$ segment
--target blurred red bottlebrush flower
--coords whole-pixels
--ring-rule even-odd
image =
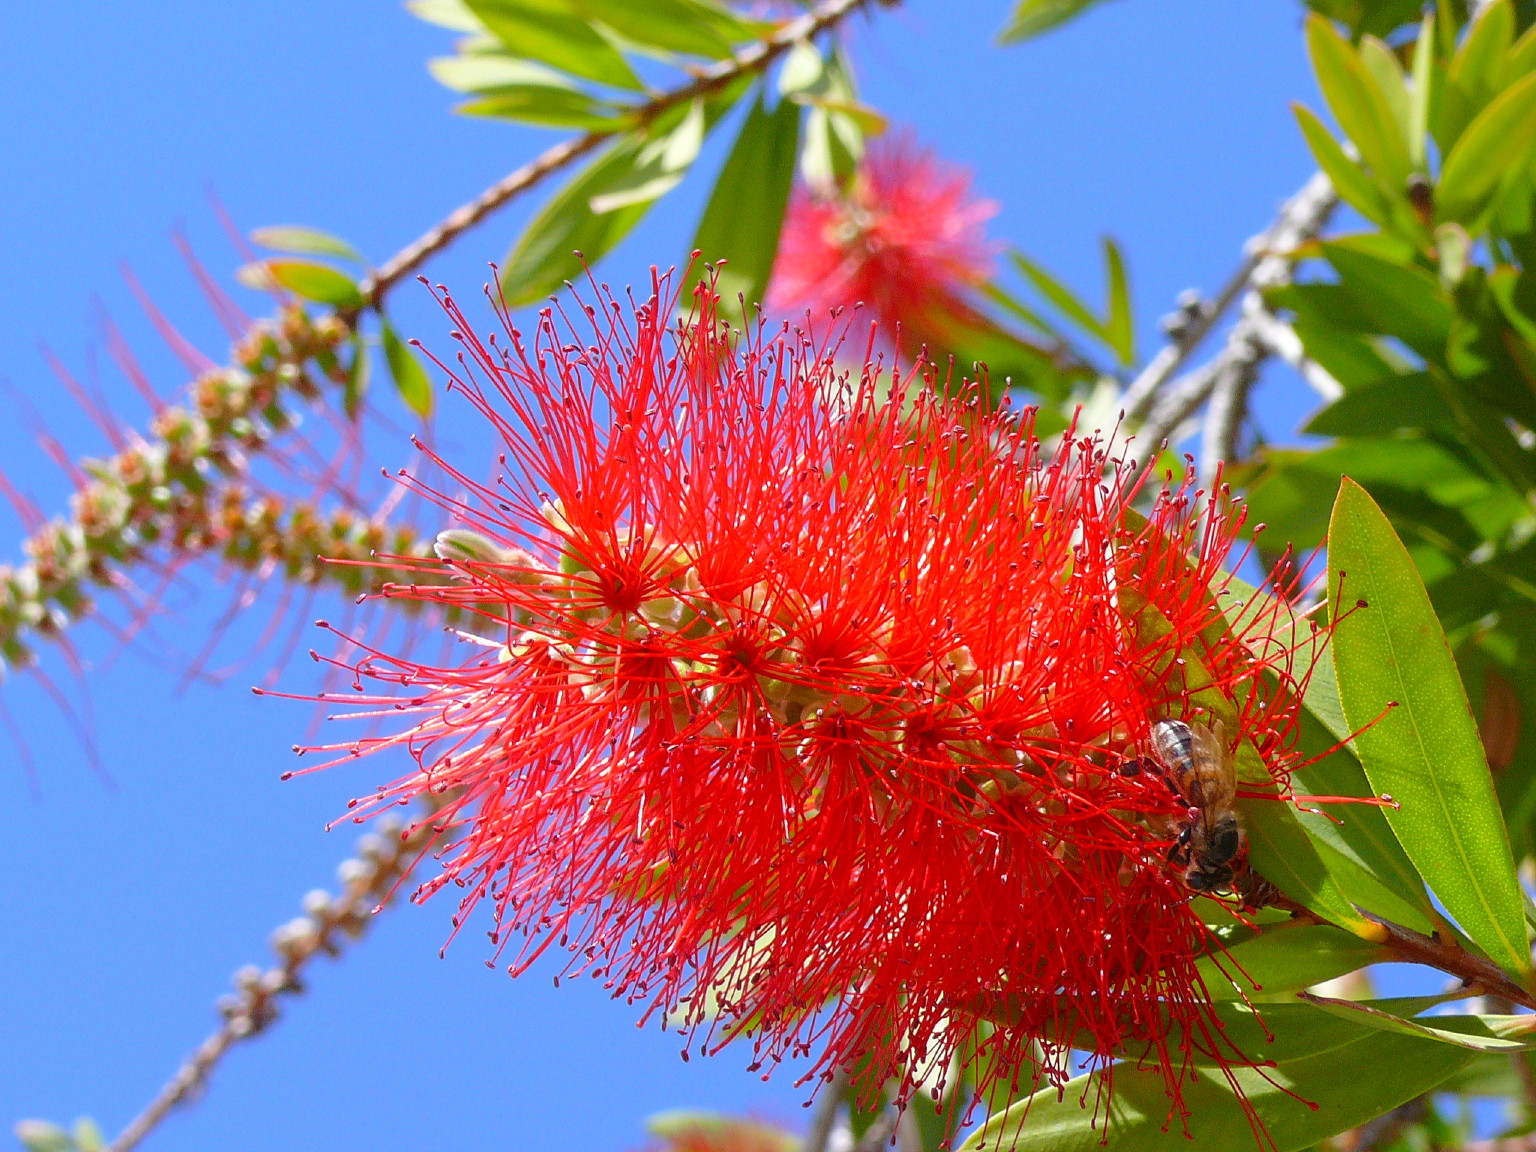
[[[1194,961],[1213,946],[1167,853],[1188,809],[1153,772],[1137,772],[1159,719],[1224,720],[1258,755],[1259,784],[1284,788],[1298,690],[1287,649],[1255,620],[1238,635],[1222,627],[1213,586],[1242,519],[1230,504],[1183,486],[1161,492],[1144,521],[1129,510],[1133,466],[1075,430],[1049,452],[1019,415],[937,395],[927,366],[839,371],[839,346],[788,330],[731,335],[702,286],[690,318],[667,331],[678,302],[663,280],[642,306],[545,310],[531,345],[507,323],[511,344],[476,337],[451,299],[443,299],[463,347],[453,384],[499,430],[508,476],[489,488],[460,475],[467,497],[442,500],[460,524],[437,539],[452,585],[389,586],[385,594],[479,613],[478,655],[453,668],[374,651],[353,666],[357,678],[399,687],[366,700],[359,714],[408,717],[405,730],[330,747],[353,754],[405,747],[420,768],[359,803],[357,818],[431,791],[451,797],[434,820],[444,872],[417,895],[452,884],[464,890],[455,930],[482,900],[494,910],[493,941],[518,973],[553,943],[575,954],[566,968],[671,1015],[709,1050],[751,1032],[760,1063],[816,1052],[818,1074],[865,1059],[906,1086],[941,1080],[956,1058],[987,1067],[977,1092],[1066,1078],[1069,1048],[1149,1060],[1164,1071],[1174,1109],[1195,1048],[1243,1064],[1221,1037]],[[996,1026],[982,1062],[974,1049],[984,1023]]]
[[[969,296],[990,274],[990,254],[982,225],[998,211],[995,202],[974,199],[967,171],[944,163],[904,134],[873,144],[845,193],[835,194],[807,188],[797,188],[787,213],[768,300],[777,310],[808,310],[818,318],[833,310],[861,304],[871,310],[881,330],[911,352],[926,344],[947,348],[957,330],[982,322]]]

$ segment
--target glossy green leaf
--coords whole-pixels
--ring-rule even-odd
[[[721,6],[708,0],[571,0],[573,7],[584,17],[599,21],[632,43],[668,51],[719,59],[730,56],[732,44],[752,37],[752,28]]]
[[[1341,486],[1329,529],[1329,590],[1333,605],[1367,603],[1338,622],[1332,647],[1341,700],[1364,769],[1374,789],[1394,797],[1402,807],[1385,811],[1393,832],[1433,892],[1466,933],[1501,964],[1525,976],[1532,967],[1512,855],[1476,728],[1453,658],[1414,563],[1381,510],[1363,488],[1346,478]]]
[[[1273,997],[1298,991],[1392,957],[1387,949],[1330,925],[1291,923],[1265,928],[1260,934],[1199,960],[1198,969],[1212,999],[1230,1000],[1256,996]]]
[[[427,419],[432,413],[434,400],[431,380],[413,350],[400,337],[386,318],[381,329],[384,354],[396,389],[403,403],[420,418]]]
[[[1276,1034],[1275,1053],[1262,1048],[1248,1054],[1255,1059],[1273,1058],[1276,1066],[1264,1069],[1236,1068],[1232,1071],[1277,1152],[1298,1152],[1337,1132],[1353,1127],[1437,1086],[1476,1059],[1477,1053],[1428,1039],[1379,1030],[1307,1007],[1266,1005],[1261,1019]],[[1182,1102],[1187,1110],[1187,1135],[1176,1115],[1171,1121],[1164,1077],[1154,1068],[1122,1062],[1113,1069],[1113,1093],[1101,1095],[1097,1077],[1078,1077],[1059,1091],[1050,1087],[988,1119],[962,1146],[960,1152],[1098,1152],[1187,1152],[1191,1149],[1232,1150],[1254,1147],[1255,1136],[1221,1069],[1205,1065],[1182,1083]]]
[[[1108,297],[1104,336],[1105,340],[1123,366],[1135,364],[1134,326],[1128,278],[1121,250],[1112,238],[1104,237],[1103,242]]]
[[[252,231],[251,240],[259,246],[276,251],[331,256],[362,264],[362,257],[351,245],[337,237],[315,229],[301,226],[281,225],[259,228]]]
[[[285,289],[304,299],[337,307],[359,307],[363,301],[356,282],[350,277],[330,266],[306,261],[271,259],[246,265],[236,272],[237,281],[248,286],[268,291],[276,287]]]
[[[1391,220],[1391,213],[1379,188],[1347,154],[1331,133],[1311,111],[1303,105],[1293,102],[1292,109],[1304,136],[1319,166],[1329,178],[1341,198],[1368,219],[1386,228]]]
[[[1019,0],[1008,22],[998,35],[999,43],[1014,44],[1040,35],[1070,21],[1103,0]]]
[[[1299,998],[1325,1011],[1392,1032],[1429,1039],[1479,1052],[1498,1051],[1519,1051],[1531,1047],[1527,1042],[1499,1035],[1478,1016],[1431,1017],[1427,1020],[1406,1018],[1371,1004],[1315,995],[1301,992]]]
[[[609,188],[591,197],[590,210],[600,215],[656,200],[680,183],[699,154],[707,131],[705,104],[702,99],[696,99],[689,104],[681,121],[669,130],[645,142],[636,154],[633,168]]]
[[[779,87],[783,96],[810,108],[802,140],[800,163],[801,175],[812,188],[829,195],[852,174],[863,155],[866,131],[884,129],[883,118],[858,102],[849,65],[839,51],[824,57],[811,45],[802,41],[792,49],[780,74]]]
[[[1529,164],[1532,147],[1536,140],[1536,74],[1529,74],[1508,88],[1479,113],[1459,138],[1444,163],[1436,191],[1436,215],[1439,220],[1455,222],[1473,228],[1492,207],[1502,182]]]
[[[644,87],[619,50],[573,10],[571,0],[465,0],[468,7],[492,34],[515,56],[540,61],[570,74],[613,86],[639,91]]]
[[[572,253],[579,250],[585,259],[594,263],[614,247],[637,224],[653,201],[645,201],[602,215],[592,212],[591,199],[613,188],[632,171],[639,144],[627,139],[609,150],[574,177],[538,212],[515,244],[500,275],[508,304],[516,308],[547,296],[580,272],[583,263]]]
[[[1315,14],[1309,14],[1306,23],[1308,48],[1320,87],[1337,122],[1356,147],[1376,178],[1395,194],[1404,189],[1411,170],[1406,142],[1386,99],[1361,61],[1353,46],[1338,33],[1329,21]]]
[[[798,105],[783,99],[772,113],[767,110],[760,95],[750,110],[712,192],[692,244],[706,262],[725,260],[716,288],[724,299],[742,296],[749,307],[762,301],[776,256],[782,224],[794,176],[801,115]]]
[[[484,93],[529,87],[563,89],[567,91],[579,91],[578,85],[566,74],[530,60],[518,58],[501,51],[487,51],[430,59],[427,69],[438,82],[457,92]]]
[[[106,1152],[107,1143],[97,1123],[89,1117],[80,1117],[74,1124],[72,1135],[78,1152]]]
[[[459,104],[453,110],[459,114],[492,118],[551,127],[562,127],[589,130],[607,130],[616,127],[616,108],[583,92],[558,88],[527,87],[502,91]]]
[[[1366,940],[1379,938],[1382,930],[1355,908],[1333,875],[1289,803],[1273,799],[1240,799],[1238,804],[1249,846],[1249,859],[1255,870],[1285,894],[1322,918]]]

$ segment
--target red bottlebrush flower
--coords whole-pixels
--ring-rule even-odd
[[[808,310],[816,317],[859,304],[871,309],[880,329],[913,352],[927,342],[943,345],[957,325],[972,326],[981,319],[968,298],[990,273],[990,252],[982,227],[997,211],[996,203],[972,198],[969,173],[944,163],[903,135],[873,144],[845,194],[837,195],[800,187],[794,194],[786,217],[769,294],[769,305],[781,310]]]
[[[447,804],[433,819],[443,871],[419,895],[454,884],[463,891],[455,931],[477,904],[491,906],[495,947],[518,973],[553,944],[574,954],[567,967],[695,1028],[706,1050],[751,1033],[761,1063],[815,1051],[819,1074],[862,1061],[910,1089],[941,1076],[957,1056],[988,1068],[978,1089],[1066,1078],[1069,1048],[1086,1049],[1101,1064],[1125,1052],[1163,1067],[1174,1108],[1193,1048],[1242,1063],[1219,1036],[1195,959],[1211,948],[1176,841],[1193,817],[1162,773],[1143,771],[1161,721],[1227,733],[1270,783],[1283,787],[1297,692],[1282,652],[1254,632],[1224,629],[1213,586],[1240,524],[1229,505],[1184,487],[1162,492],[1145,520],[1130,511],[1133,466],[1077,430],[1048,451],[1022,416],[935,394],[927,368],[838,370],[838,348],[788,330],[731,336],[702,287],[691,318],[667,331],[678,302],[663,283],[632,313],[607,296],[575,318],[546,309],[533,340],[480,341],[451,300],[444,300],[464,348],[453,384],[501,433],[507,476],[491,487],[459,475],[468,496],[444,501],[460,525],[439,537],[435,582],[385,591],[479,614],[476,656],[452,668],[373,651],[353,667],[359,679],[396,687],[368,700],[364,714],[406,717],[404,730],[335,747],[351,754],[405,748],[419,767],[363,801],[359,816],[428,793]],[[1221,887],[1241,886],[1242,843],[1233,841]],[[983,1024],[994,1026],[984,1063],[973,1048]]]

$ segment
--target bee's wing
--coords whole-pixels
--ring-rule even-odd
[[[1218,814],[1231,808],[1235,800],[1237,787],[1235,759],[1222,734],[1200,726],[1190,730],[1194,740],[1194,751],[1203,793],[1201,807],[1209,813]]]

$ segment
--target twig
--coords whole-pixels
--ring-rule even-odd
[[[472,201],[461,207],[390,259],[361,284],[361,294],[375,308],[391,288],[432,256],[514,197],[610,139],[646,125],[672,107],[719,90],[742,75],[765,68],[799,41],[810,39],[867,4],[870,0],[828,0],[767,38],[702,71],[690,83],[660,95],[638,107],[608,129],[594,130],[556,145],[503,178]]]
[[[849,1086],[850,1078],[847,1069],[837,1068],[821,1089],[806,1137],[799,1152],[826,1152],[839,1110],[842,1105]]]
[[[343,889],[337,897],[318,889],[303,900],[306,914],[276,930],[271,941],[280,962],[264,971],[253,964],[235,973],[236,993],[221,999],[219,1007],[225,1021],[183,1064],[151,1103],[125,1127],[109,1147],[108,1152],[130,1152],[175,1108],[187,1102],[206,1084],[208,1077],[230,1048],[265,1031],[279,1016],[278,997],[303,993],[302,976],[308,961],[321,952],[336,958],[349,942],[365,933],[373,913],[390,900],[433,834],[431,821],[421,821],[405,839],[403,822],[393,818],[379,822],[378,831],[360,838],[357,855],[345,861],[337,871]]]
[[[1269,353],[1269,346],[1260,342],[1261,316],[1268,316],[1262,291],[1290,280],[1294,250],[1321,230],[1338,201],[1328,177],[1318,172],[1287,202],[1270,228],[1247,243],[1245,260],[1210,305],[1184,306],[1189,322],[1175,325],[1169,343],[1126,390],[1121,406],[1132,421],[1150,413],[1137,435],[1142,442],[1154,448],[1173,433],[1219,386],[1225,389],[1239,425],[1246,392],[1260,363]],[[1209,364],[1174,382],[1166,395],[1159,397],[1165,386],[1237,298],[1242,297],[1244,315],[1234,327],[1221,353]]]

